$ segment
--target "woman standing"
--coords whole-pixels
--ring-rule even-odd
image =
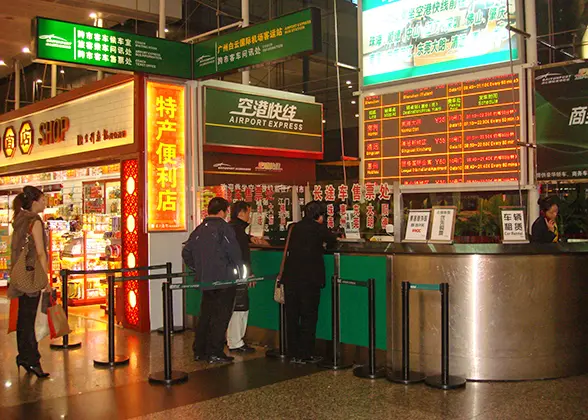
[[[531,234],[531,242],[536,243],[557,243],[559,240],[558,226],[556,221],[558,214],[558,206],[550,196],[545,198],[540,198],[538,202],[540,209],[540,216],[533,224]]]
[[[27,186],[13,201],[13,230],[11,244],[11,262],[12,268],[22,252],[27,252],[27,267],[35,267],[37,258],[47,277],[48,269],[48,242],[45,232],[42,218],[40,216],[45,209],[46,203],[45,197],[42,191],[35,187]],[[18,368],[23,367],[28,373],[32,373],[41,379],[50,375],[44,372],[40,363],[40,355],[35,335],[35,320],[40,297],[43,288],[32,293],[24,293],[10,282],[8,292],[8,298],[19,298],[17,332],[18,355],[16,361]],[[33,243],[29,243],[28,252],[26,249],[27,237],[30,233]],[[46,282],[45,289],[50,291],[50,286]]]

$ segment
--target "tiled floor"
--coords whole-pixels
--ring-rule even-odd
[[[392,384],[384,380],[372,381],[355,378],[351,371],[331,372],[308,366],[295,366],[265,359],[261,351],[248,358],[238,358],[234,365],[213,368],[191,360],[192,333],[175,335],[173,353],[174,368],[190,372],[189,382],[169,388],[147,384],[147,378],[150,372],[163,370],[162,337],[156,334],[140,334],[117,328],[118,351],[130,355],[131,365],[113,371],[94,369],[93,358],[106,354],[106,332],[104,323],[72,316],[71,321],[83,343],[82,349],[67,352],[51,351],[46,341],[41,344],[44,368],[52,374],[50,380],[38,380],[16,370],[14,335],[4,336],[0,341],[0,419],[115,419],[119,418],[174,419],[458,419],[588,419],[588,375],[552,381],[507,383],[468,383],[464,390],[446,392],[430,389],[423,385],[406,387]],[[0,331],[5,331],[7,303],[0,297]]]

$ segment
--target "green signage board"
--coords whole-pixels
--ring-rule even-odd
[[[287,100],[209,87],[205,87],[205,146],[210,150],[239,152],[245,149],[255,149],[255,153],[263,155],[276,155],[294,157],[322,159],[323,149],[322,104]]]
[[[95,27],[37,17],[34,22],[34,47],[36,58],[43,61],[71,63],[76,65],[89,66],[155,74],[190,79],[192,75],[191,54],[191,46],[183,43],[121,32]]]
[[[257,66],[263,63],[280,61],[295,55],[315,53],[321,51],[322,43],[321,21],[320,10],[316,8],[308,8],[301,11],[283,16],[266,22],[247,27],[229,34],[220,36],[194,45],[193,50],[194,64],[193,75],[196,79],[229,72],[242,68]]]

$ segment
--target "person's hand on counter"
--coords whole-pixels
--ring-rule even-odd
[[[254,245],[268,246],[270,245],[269,242],[262,238],[252,236],[251,239],[251,243],[256,244]]]

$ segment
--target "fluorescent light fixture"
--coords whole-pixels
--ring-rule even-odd
[[[354,100],[351,101],[352,104],[356,104],[356,101]]]
[[[65,70],[63,69],[61,69],[60,72],[60,74],[65,74]]]
[[[164,31],[165,33],[169,33],[169,29],[167,28],[165,28]]]
[[[6,64],[4,60],[0,60],[0,66],[6,66]]]
[[[323,119],[322,122],[323,124],[326,123],[326,120]]]
[[[36,82],[37,84],[41,84],[42,82],[42,80],[41,79],[37,79]]]
[[[30,54],[31,52],[29,47],[23,47],[22,50],[22,52],[26,54]]]
[[[355,114],[355,117],[358,118],[359,118],[359,114]]]
[[[348,85],[350,85],[352,82],[349,80],[347,80],[346,83]]]
[[[90,18],[93,19],[97,19],[98,17],[97,13],[93,12],[92,11],[89,15]]]

